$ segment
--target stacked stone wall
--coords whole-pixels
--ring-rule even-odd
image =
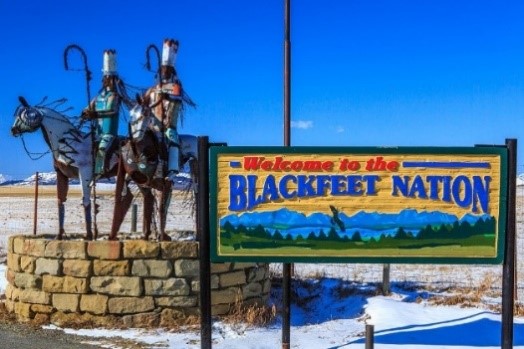
[[[91,323],[99,326],[119,324],[132,327],[163,326],[182,322],[190,316],[199,314],[199,293],[200,289],[199,274],[198,243],[193,241],[159,242],[136,240],[112,241],[53,240],[45,236],[18,235],[10,237],[8,242],[6,304],[7,310],[15,314],[19,320],[33,320],[43,323],[50,322],[59,325],[66,323]],[[270,289],[269,268],[266,263],[211,263],[211,299],[213,315],[227,315],[238,302],[248,305],[257,304],[262,305],[267,301]]]

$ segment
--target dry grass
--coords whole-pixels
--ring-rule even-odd
[[[236,300],[231,309],[229,314],[225,316],[221,316],[221,318],[224,322],[232,324],[243,324],[249,326],[253,326],[257,327],[270,325],[269,324],[274,320],[277,315],[276,305],[268,306],[258,301],[247,302],[247,304],[242,301],[240,294],[237,294]]]
[[[228,323],[241,323],[249,326],[253,326],[257,327],[266,326],[273,322],[273,321],[277,315],[277,310],[275,305],[270,306],[264,305],[257,305],[257,304],[245,306],[240,303],[235,303],[230,314],[224,317],[223,320]]]
[[[500,305],[488,304],[484,301],[488,298],[495,298],[500,296],[500,291],[499,286],[495,282],[496,277],[492,273],[487,273],[481,281],[476,287],[464,287],[450,288],[446,290],[449,295],[439,295],[435,297],[431,297],[429,300],[430,303],[437,305],[457,306],[464,307],[474,307],[485,306],[491,310],[500,311]]]

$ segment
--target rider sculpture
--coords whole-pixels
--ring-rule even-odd
[[[103,56],[103,70],[102,87],[95,98],[91,101],[87,108],[83,110],[82,117],[85,119],[97,119],[95,130],[95,134],[97,147],[96,151],[94,168],[95,178],[100,178],[100,176],[106,172],[109,160],[107,156],[109,148],[115,143],[118,135],[119,117],[120,109],[122,102],[128,103],[129,99],[125,90],[124,84],[117,74],[116,54],[116,50],[105,50]]]
[[[160,73],[160,82],[147,90],[143,98],[145,104],[149,106],[154,117],[150,126],[160,144],[164,144],[167,148],[167,154],[163,154],[157,166],[155,177],[161,177],[173,181],[175,176],[180,172],[179,158],[180,144],[177,128],[178,119],[182,110],[183,96],[181,83],[176,73],[175,66],[175,61],[178,49],[178,41],[171,39],[166,39],[163,44]]]

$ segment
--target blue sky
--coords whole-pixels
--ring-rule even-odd
[[[506,138],[521,138],[524,132],[524,3],[517,1],[401,1],[337,0],[327,1],[293,0],[291,29],[292,59],[291,145],[362,146],[471,146],[477,144],[504,144]],[[66,97],[74,109],[67,114],[78,115],[87,102],[85,78],[82,72],[64,71],[63,52],[73,42],[86,51],[92,73],[91,96],[100,88],[103,49],[117,49],[119,74],[130,84],[149,88],[155,77],[144,68],[146,47],[152,43],[160,47],[163,39],[171,37],[181,41],[176,67],[186,90],[199,106],[187,112],[179,132],[209,136],[211,141],[227,142],[231,145],[283,145],[283,0],[249,1],[111,1],[91,0],[87,2],[59,0],[49,1],[1,1],[0,4],[0,147],[0,173],[17,178],[52,170],[50,154],[37,161],[29,160],[19,138],[13,138],[9,131],[20,94],[35,104],[47,95],[50,100]],[[46,151],[40,132],[25,137],[29,150],[36,152]],[[524,138],[519,145],[518,172],[524,172]],[[83,67],[78,55],[71,54],[70,66]],[[121,134],[126,134],[125,123],[121,121]]]

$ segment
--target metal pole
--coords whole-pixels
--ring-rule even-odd
[[[284,146],[290,146],[291,142],[290,123],[290,116],[291,106],[290,102],[291,88],[290,83],[291,79],[291,53],[290,30],[290,0],[285,0],[284,17],[285,26],[284,51]],[[292,266],[288,263],[283,264],[282,300],[283,304],[282,315],[282,349],[290,349],[290,309],[291,287],[291,272]]]
[[[35,235],[37,234],[37,230],[38,204],[39,184],[39,172],[36,172],[35,177],[35,191],[34,210],[34,218],[33,235]]]
[[[506,146],[508,150],[508,174],[507,201],[507,214],[505,247],[505,251],[503,267],[502,304],[502,343],[501,348],[505,349],[509,349],[513,348],[513,324],[514,302],[515,278],[515,248],[516,226],[516,187],[517,139],[506,139]]]
[[[197,209],[199,212],[197,222],[197,233],[199,237],[200,269],[200,298],[201,332],[201,349],[211,349],[212,345],[211,283],[210,258],[209,227],[209,146],[208,137],[198,137],[198,159],[199,163],[198,180]]]
[[[291,104],[290,102],[291,98],[291,52],[290,29],[290,13],[291,9],[290,0],[285,0],[285,27],[284,50],[284,146],[290,146],[291,142],[290,124]]]
[[[132,208],[131,221],[131,233],[136,233],[137,229],[137,204],[133,204]]]

